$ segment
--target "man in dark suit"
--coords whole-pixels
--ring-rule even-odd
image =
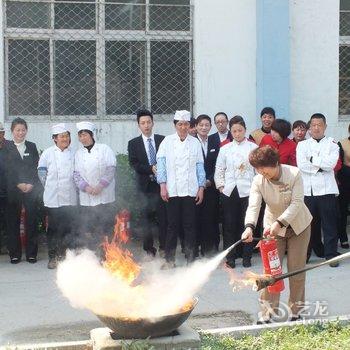
[[[214,181],[215,166],[219,150],[219,146],[216,139],[208,137],[208,134],[212,126],[211,119],[208,115],[202,114],[197,117],[196,122],[197,137],[201,144],[204,161],[204,167],[206,176],[206,180],[204,194],[204,200],[197,208],[197,243],[200,247],[202,255],[208,255],[218,250],[219,234],[218,220],[219,208],[219,198]]]
[[[227,114],[223,112],[218,112],[214,117],[214,122],[218,131],[215,133],[209,136],[209,139],[216,148],[218,148],[228,142],[232,142],[232,136],[229,130],[228,129],[228,122],[229,122]]]
[[[129,141],[128,146],[128,150],[129,162],[131,166],[136,172],[138,188],[145,199],[145,206],[142,219],[144,228],[143,249],[150,255],[155,256],[157,251],[154,246],[153,233],[154,229],[157,223],[159,234],[159,247],[160,251],[164,251],[165,245],[166,229],[167,225],[166,214],[166,207],[160,196],[160,189],[156,179],[156,154],[160,144],[164,138],[164,136],[153,133],[154,122],[152,113],[147,110],[139,110],[137,113],[137,123],[141,131],[141,135]]]
[[[214,122],[217,129],[217,132],[213,134],[208,137],[208,142],[212,148],[216,150],[214,153],[215,157],[215,162],[216,164],[216,159],[218,155],[220,147],[227,143],[232,141],[232,136],[228,128],[228,122],[229,122],[227,114],[224,112],[217,112],[214,117]],[[218,211],[219,222],[223,223],[223,212],[222,205],[219,197]],[[217,236],[217,241],[216,246],[219,246],[220,238],[219,233]],[[219,192],[216,190],[217,195],[219,196]],[[214,165],[214,172],[215,170],[215,163]]]

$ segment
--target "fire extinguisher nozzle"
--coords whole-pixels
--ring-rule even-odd
[[[260,277],[255,280],[255,284],[254,291],[259,291],[269,286],[272,286],[276,281],[276,279],[272,276],[263,276],[261,277]]]

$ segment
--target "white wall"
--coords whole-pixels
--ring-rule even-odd
[[[256,119],[256,0],[194,0],[194,49],[195,71],[195,115],[205,113],[212,116],[219,111],[225,111],[230,117],[236,114],[240,114],[247,120],[248,129],[255,128]]]
[[[338,97],[339,75],[339,0],[292,0],[290,4],[291,41],[290,45],[291,57],[291,85],[290,112],[293,120],[301,119],[307,121],[314,112],[321,112],[327,117],[328,125],[327,135],[337,138],[346,137],[348,122],[338,123]]]

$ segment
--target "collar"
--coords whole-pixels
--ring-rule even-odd
[[[271,128],[268,132],[266,129],[264,129],[263,125],[261,128],[261,131],[265,133],[266,134],[270,134],[271,132]]]
[[[218,132],[219,136],[221,135],[226,137],[227,138],[229,130],[225,130],[227,131],[224,133],[222,133]]]
[[[247,138],[245,137],[241,142],[237,142],[234,138],[232,141],[232,144],[239,145],[237,146],[244,144],[246,141],[247,143]]]
[[[65,152],[69,150],[70,148],[70,146],[69,146],[63,150],[61,150],[55,143],[54,148],[55,146],[55,150],[62,152]]]
[[[17,147],[21,146],[25,144],[25,140],[19,143],[15,143],[17,142],[13,141],[15,146]]]
[[[198,140],[202,143],[208,143],[208,137],[207,135],[206,140],[202,141],[204,140],[198,135],[197,136]]]
[[[94,139],[93,142],[91,145],[87,146],[83,146],[86,150],[87,148],[88,153],[91,153],[91,149],[94,147],[95,143]]]
[[[324,139],[326,137],[324,136],[320,139],[311,138],[314,140],[318,143]]]
[[[175,139],[180,142],[184,142],[188,140],[189,138],[189,134],[187,134],[186,138],[183,140],[181,140],[177,132],[175,134]]]
[[[154,138],[154,134],[152,133],[150,137],[148,137],[141,133],[142,138],[145,143],[147,143],[149,138],[152,139],[153,143],[155,141]]]

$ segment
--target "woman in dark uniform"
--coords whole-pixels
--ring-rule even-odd
[[[26,121],[20,118],[15,118],[11,125],[11,131],[14,139],[6,145],[6,160],[7,198],[7,219],[8,241],[8,249],[11,263],[16,264],[21,261],[22,251],[20,236],[20,219],[22,207],[24,205],[26,216],[25,224],[26,230],[26,260],[30,263],[36,263],[37,259],[37,201],[39,193],[40,185],[37,173],[37,166],[39,158],[37,148],[35,144],[26,140],[27,131],[28,129]]]

